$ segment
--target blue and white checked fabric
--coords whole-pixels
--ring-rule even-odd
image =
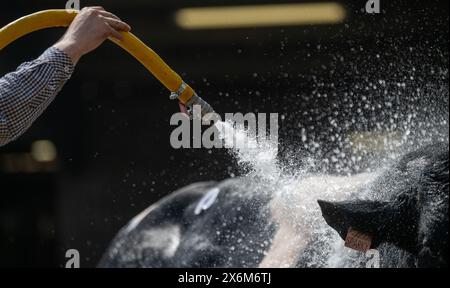
[[[55,48],[51,47],[44,52],[39,58],[33,61],[24,63],[18,67],[16,71],[8,74],[0,79],[0,147],[14,140],[25,132],[32,124],[43,112],[53,100],[73,73],[74,67],[71,59],[66,53]]]

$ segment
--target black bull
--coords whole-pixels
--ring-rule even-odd
[[[212,182],[193,184],[176,192],[153,205],[136,217],[118,233],[100,263],[100,267],[261,267],[269,266],[314,267],[344,266],[355,267],[365,267],[367,260],[362,252],[349,251],[337,235],[345,239],[349,227],[372,236],[371,248],[379,250],[380,267],[448,267],[448,202],[449,188],[448,143],[440,143],[419,149],[400,158],[397,163],[376,176],[363,200],[350,200],[339,202],[318,201],[319,205],[310,208],[322,212],[323,216],[319,222],[307,234],[305,226],[298,230],[292,225],[287,228],[273,214],[270,203],[273,199],[272,187],[267,187],[256,179],[241,178],[224,181],[220,183]],[[287,266],[280,263],[271,258],[294,259]],[[354,192],[350,199],[358,198],[364,193]],[[296,234],[309,235],[300,238]],[[333,258],[345,258],[336,262]],[[290,245],[296,249],[284,248]]]

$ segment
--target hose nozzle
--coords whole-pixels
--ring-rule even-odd
[[[182,112],[187,114],[191,118],[193,115],[193,109],[195,105],[199,105],[201,108],[201,117],[205,116],[206,114],[214,112],[214,109],[205,101],[200,97],[186,84],[183,81],[179,88],[177,92],[172,92],[169,99],[178,99],[180,103],[180,107]]]
[[[199,105],[201,108],[201,118],[209,113],[213,113],[214,111],[214,109],[205,101],[195,93],[194,94],[190,100],[185,104],[186,109],[189,116],[192,116],[193,109],[194,105]]]

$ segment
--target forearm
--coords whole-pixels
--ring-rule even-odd
[[[0,146],[4,145],[12,141],[25,132],[50,104],[70,77],[74,68],[71,58],[64,52],[52,47],[47,50],[36,60],[22,64],[16,71],[8,74],[0,79]]]

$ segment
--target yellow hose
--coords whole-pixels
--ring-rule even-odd
[[[187,85],[184,87],[182,78],[168,66],[151,48],[146,45],[131,33],[126,32],[122,32],[124,38],[122,41],[109,39],[125,50],[135,58],[143,65],[168,89],[173,93],[179,93],[178,99],[185,105],[195,94],[192,88]],[[77,11],[59,10],[46,10],[25,16],[15,21],[0,29],[0,51],[14,41],[27,34],[47,28],[58,27],[68,27],[77,15]]]

